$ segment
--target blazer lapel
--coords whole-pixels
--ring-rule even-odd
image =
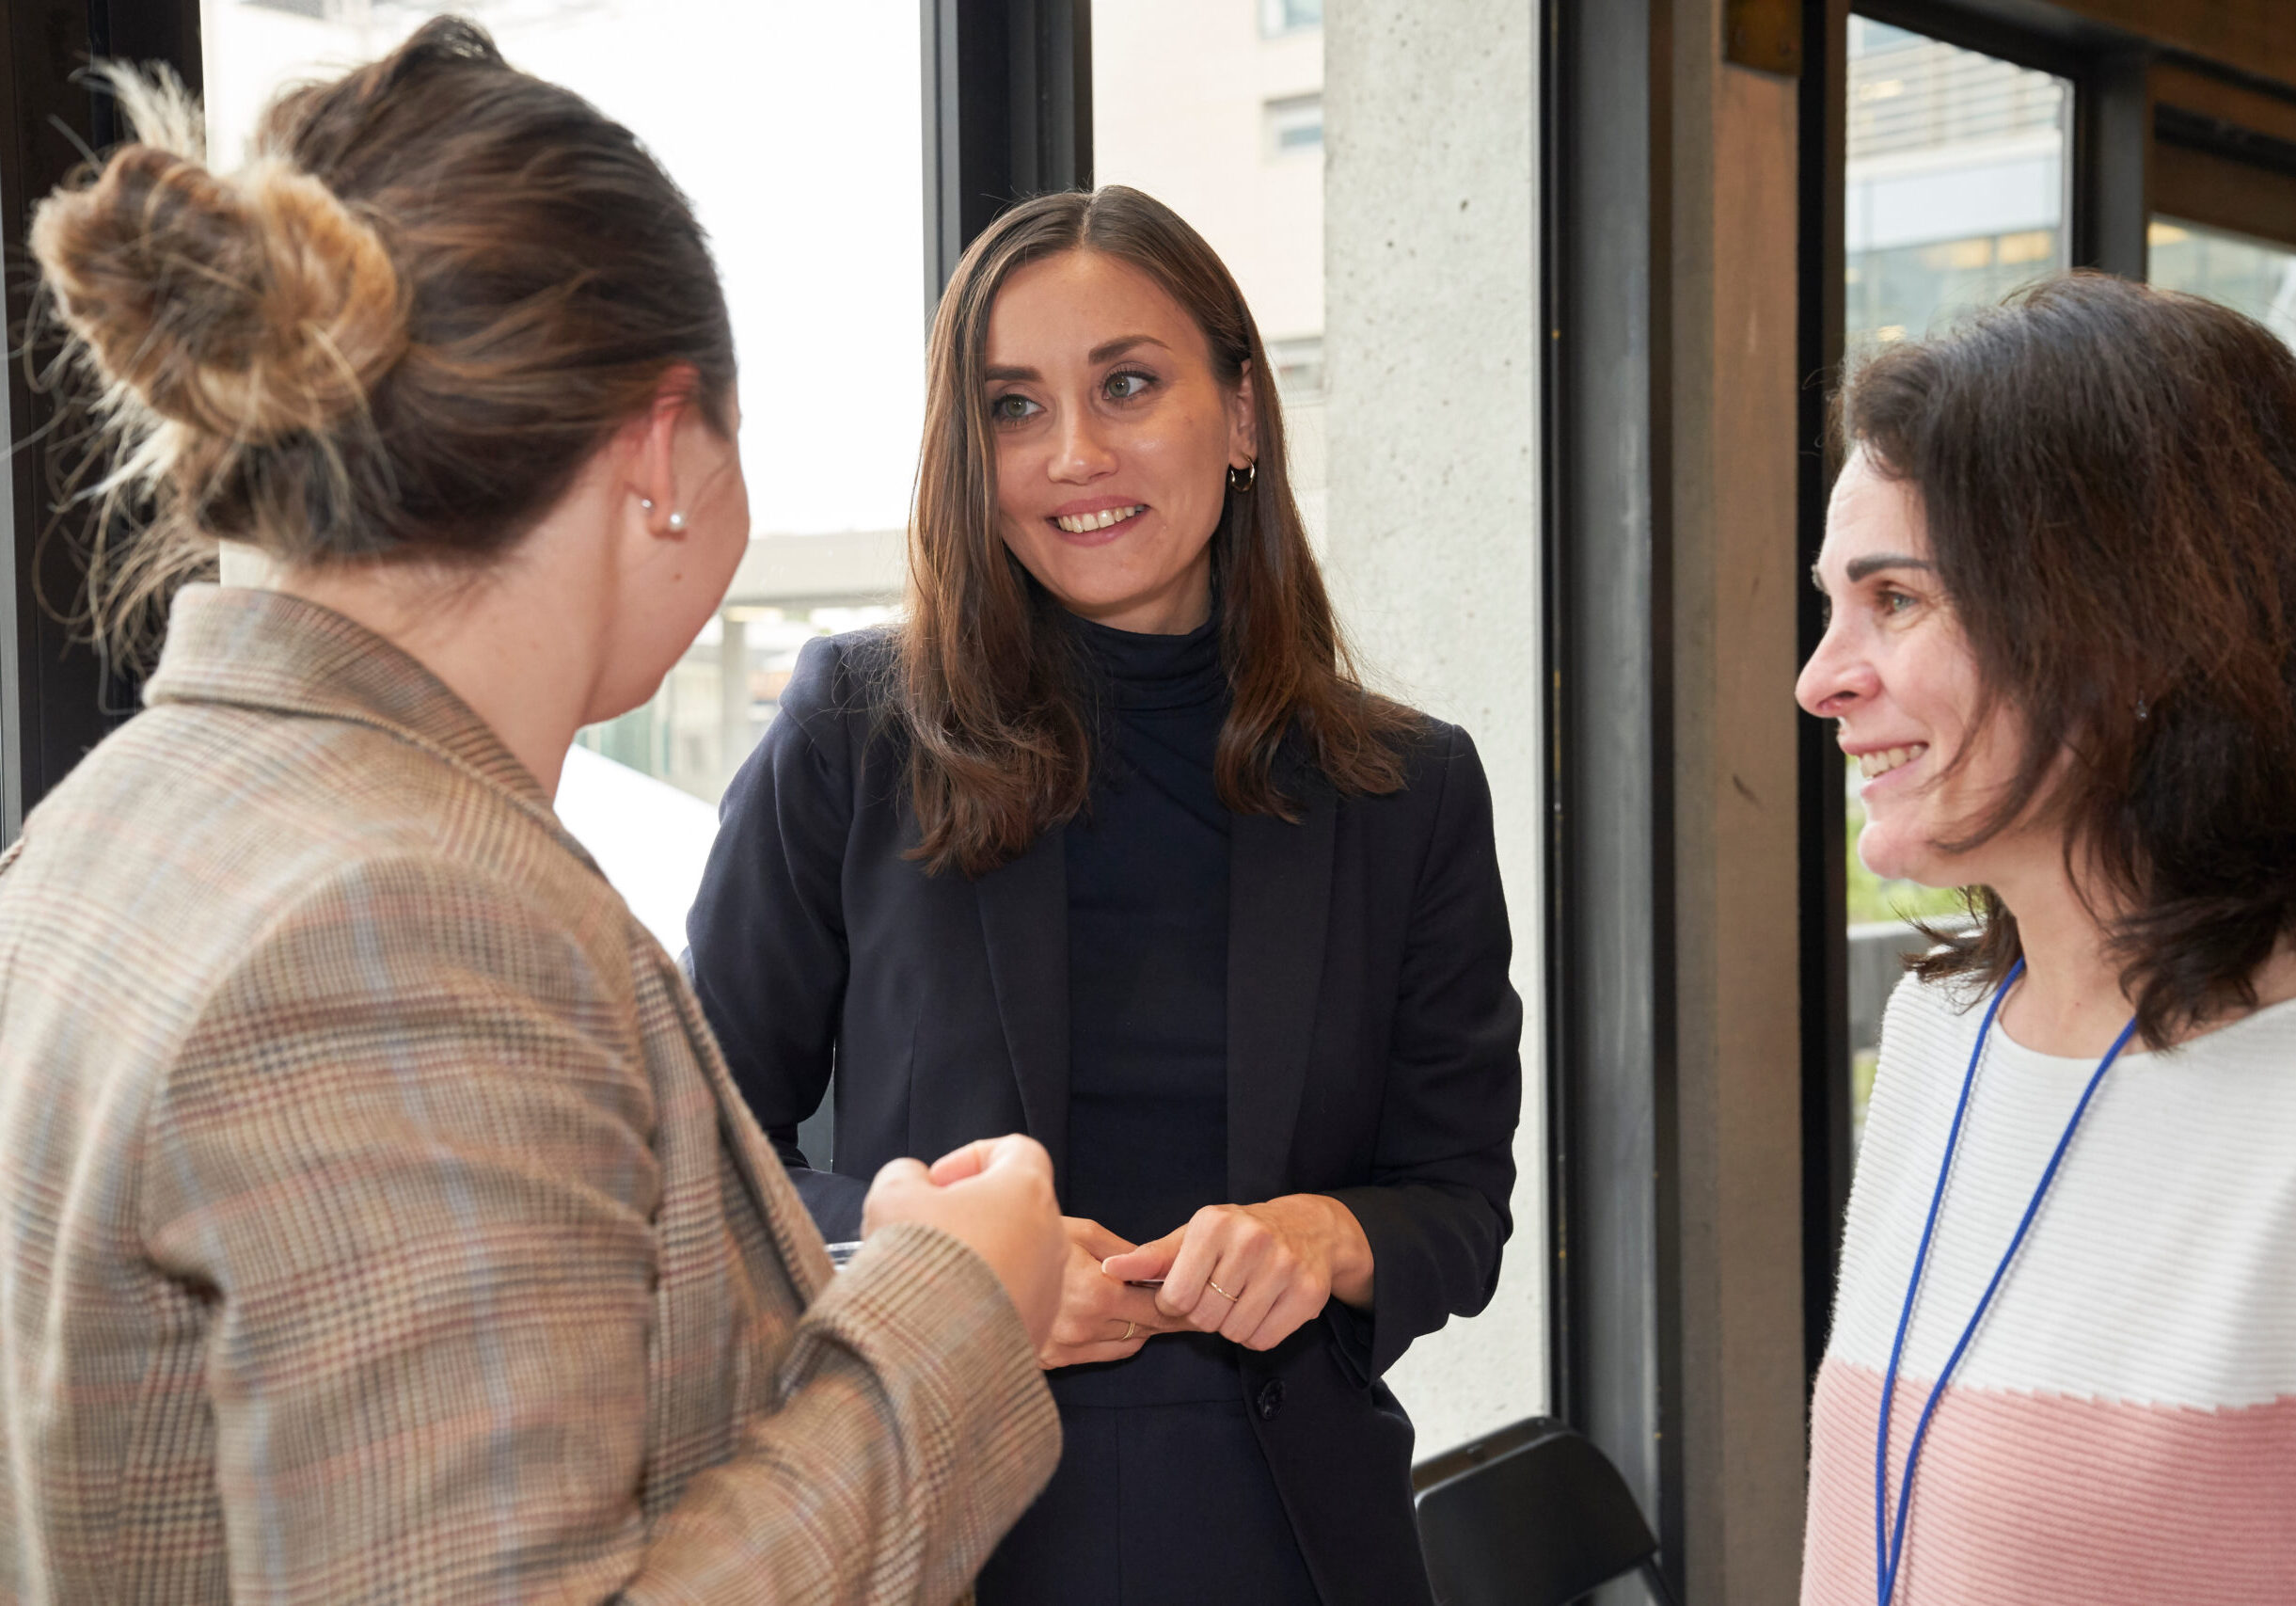
[[[1019,858],[979,878],[975,883],[992,984],[1028,1129],[1050,1152],[1059,1195],[1066,1198],[1069,1059],[1068,931],[1064,832],[1057,827],[1046,832]]]
[[[1228,1195],[1236,1202],[1255,1202],[1276,1195],[1287,1187],[1290,1153],[1306,1074],[1324,957],[1336,828],[1336,797],[1318,778],[1294,782],[1305,810],[1297,825],[1266,816],[1238,816],[1231,833],[1227,1026]]]

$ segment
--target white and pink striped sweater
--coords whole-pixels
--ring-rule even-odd
[[[1924,1450],[1895,1598],[1898,1606],[2078,1602],[2084,1606],[2284,1606],[2296,1600],[2296,1002],[2266,1009],[2166,1054],[2126,1053],[2105,1078],[2031,1232],[1939,1407]],[[1872,1606],[1875,1601],[1875,1429],[1891,1345],[1969,1054],[1984,1014],[1960,994],[1908,979],[1892,998],[1850,1204],[1833,1329],[1815,1391],[1803,1606]],[[2005,1248],[2095,1062],[2045,1056],[2017,1045],[1997,1023],[1981,1067],[1908,1336],[1892,1418],[1891,1492],[1893,1509],[1906,1450],[1928,1391]]]

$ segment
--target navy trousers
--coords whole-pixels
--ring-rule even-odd
[[[994,1554],[977,1581],[978,1606],[1319,1606],[1319,1599],[1240,1397],[1230,1400],[1126,1406],[1063,1406],[1064,1450],[1051,1484]]]

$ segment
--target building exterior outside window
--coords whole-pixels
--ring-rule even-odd
[[[1845,319],[1850,349],[1922,334],[1954,312],[1995,302],[2010,289],[2069,264],[2066,152],[2073,98],[2068,81],[1866,19],[1850,21],[1845,217]]]
[[[1323,327],[1323,46],[1320,0],[1097,0],[1092,10],[1096,182],[1135,186],[1164,200],[1202,233],[1234,273],[1255,314],[1275,367],[1291,443],[1293,485],[1312,535],[1322,539],[1326,500],[1322,345]]]
[[[2255,317],[2285,340],[2296,344],[2296,251],[2287,244],[2202,224],[2164,214],[2154,216],[2148,231],[2148,278],[2156,285],[2208,296]]]
[[[1270,101],[1265,104],[1264,113],[1271,155],[1278,158],[1321,151],[1323,144],[1323,120],[1322,96],[1318,93]]]
[[[1323,8],[1322,0],[1259,0],[1262,33],[1271,37],[1322,26]]]

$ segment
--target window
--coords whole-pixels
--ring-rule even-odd
[[[1320,28],[1322,23],[1323,0],[1260,0],[1261,28],[1263,35],[1273,38],[1304,30]]]
[[[1268,357],[1285,396],[1296,402],[1322,393],[1324,383],[1323,342],[1321,335],[1297,339],[1266,342]]]
[[[1850,26],[1845,215],[1845,318],[1849,350],[1924,333],[1943,315],[1996,301],[2011,288],[2068,265],[2066,141],[2071,113],[2071,85],[2063,79],[1862,18]]]
[[[2070,262],[2067,143],[2074,98],[2069,81],[1864,18],[1852,18],[1849,30],[1845,228],[1845,346],[1849,359],[1897,340],[1921,335]],[[1861,1132],[1876,1057],[1881,1010],[1899,973],[1899,955],[1924,946],[1908,918],[1954,918],[1961,907],[1954,893],[1876,879],[1857,858],[1856,843],[1864,820],[1855,763],[1844,769],[1847,851],[1851,1122],[1853,1136]]]
[[[2285,340],[2296,344],[2296,246],[2167,215],[2157,215],[2148,230],[2148,278],[2155,284],[2216,299],[2260,321]]]
[[[435,10],[455,9],[485,24],[512,62],[577,90],[633,129],[691,198],[713,241],[741,357],[742,444],[754,519],[752,541],[724,606],[647,706],[588,732],[567,769],[559,808],[627,898],[674,952],[723,786],[768,723],[799,647],[813,636],[884,618],[898,599],[907,510],[924,405],[918,270],[923,258],[920,29],[912,0],[843,0],[831,7],[753,6],[743,0],[466,0],[452,8],[379,0],[202,0],[211,144],[219,166],[234,163],[263,103],[282,83],[333,72],[389,50]]]
[[[1263,108],[1269,153],[1275,158],[1322,152],[1323,142],[1323,118],[1321,93],[1269,101]]]

